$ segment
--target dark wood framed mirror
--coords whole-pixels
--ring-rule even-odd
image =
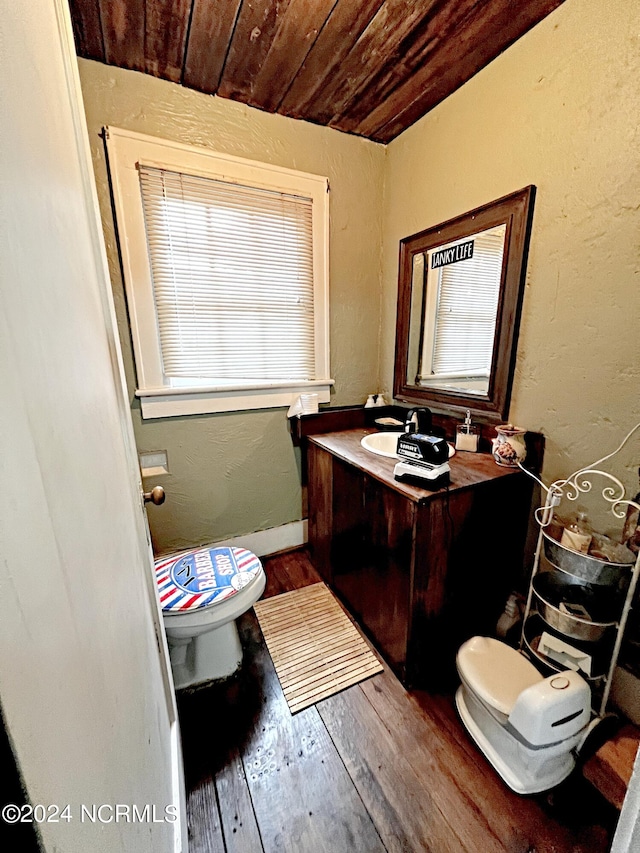
[[[512,384],[535,193],[535,186],[528,187],[405,239],[400,244],[397,327],[394,378],[394,396],[397,400],[428,405],[437,410],[457,415],[469,410],[484,421],[502,421],[507,418]]]

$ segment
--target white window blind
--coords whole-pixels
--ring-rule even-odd
[[[473,258],[441,267],[435,324],[432,374],[469,375],[488,375],[491,364],[506,229],[504,225],[474,236]]]
[[[138,167],[163,369],[169,379],[211,378],[217,380],[252,381],[315,380],[314,305],[312,208],[310,198],[142,165]]]

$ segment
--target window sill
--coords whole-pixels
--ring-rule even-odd
[[[317,393],[319,403],[328,403],[330,399],[330,389],[335,380],[328,379],[295,383],[275,383],[258,386],[238,386],[233,388],[216,386],[208,386],[184,388],[170,387],[139,389],[135,392],[141,403],[142,419],[164,418],[178,416],[230,412],[283,407],[288,407],[302,393]]]

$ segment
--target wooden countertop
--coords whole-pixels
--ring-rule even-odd
[[[491,454],[459,451],[449,460],[451,471],[451,485],[447,488],[441,488],[434,491],[396,480],[392,472],[397,460],[377,455],[363,448],[360,443],[363,436],[377,431],[369,428],[352,429],[308,436],[308,441],[361,470],[416,503],[425,503],[442,493],[467,489],[479,484],[507,476],[526,476],[518,469],[502,467],[496,464]]]

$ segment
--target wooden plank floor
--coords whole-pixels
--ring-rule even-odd
[[[178,696],[187,786],[190,853],[253,853],[283,851],[294,853],[371,853],[421,851],[436,853],[604,853],[609,847],[617,813],[577,774],[552,794],[521,798],[507,789],[469,739],[457,716],[452,697],[405,690],[389,670],[291,716],[253,612],[239,620],[245,660],[241,673],[225,685]],[[266,597],[297,588],[320,580],[303,550],[264,560],[268,579]]]

